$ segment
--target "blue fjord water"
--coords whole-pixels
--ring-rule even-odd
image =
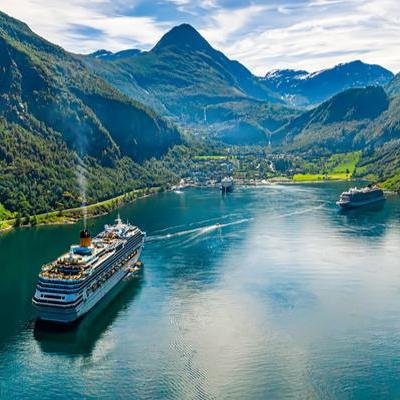
[[[307,399],[341,399],[400,398],[400,200],[393,195],[381,206],[340,213],[334,202],[347,183],[307,185],[278,185],[254,188],[237,188],[234,193],[224,197],[215,189],[189,189],[181,193],[165,193],[140,200],[119,210],[123,218],[134,222],[147,231],[148,238],[143,255],[145,270],[142,276],[125,284],[123,288],[93,310],[78,326],[66,331],[53,331],[36,324],[30,301],[41,264],[54,258],[76,241],[80,226],[52,226],[13,230],[0,236],[0,398],[59,399],[85,398],[90,399],[267,399],[284,398]],[[114,214],[90,220],[90,229],[95,233],[116,216]]]

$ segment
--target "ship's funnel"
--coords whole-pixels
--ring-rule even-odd
[[[91,238],[90,232],[86,229],[85,229],[80,232],[80,246],[83,247],[90,247],[92,239]]]

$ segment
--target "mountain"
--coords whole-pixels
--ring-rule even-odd
[[[101,49],[89,54],[90,57],[99,58],[106,58],[113,55],[114,53],[110,51],[103,49]]]
[[[269,72],[261,80],[270,91],[278,92],[290,104],[294,106],[304,106],[315,105],[324,101],[336,94],[346,89],[354,87],[364,87],[372,85],[386,86],[393,78],[393,73],[386,69],[378,65],[366,64],[358,60],[352,62],[340,64],[332,68],[312,73],[302,70],[277,70]]]
[[[130,54],[128,49],[125,57],[118,57],[111,53],[102,51],[82,58],[85,64],[109,83],[132,99],[139,100],[163,115],[171,118],[178,123],[186,126],[190,125],[207,132],[211,137],[229,144],[267,144],[273,131],[280,128],[299,113],[293,107],[316,105],[324,101],[348,88],[387,84],[394,76],[391,72],[377,65],[371,65],[358,61],[338,65],[333,68],[312,73],[302,70],[278,70],[270,72],[263,78],[256,77],[239,62],[230,60],[222,53],[214,48],[190,25],[184,24],[175,27],[165,34],[150,51]]]
[[[114,53],[110,51],[104,50],[106,49],[102,49],[89,54],[90,57],[98,58],[96,59],[102,59],[113,60],[123,58],[130,57],[138,55],[142,53],[142,51],[138,49],[130,49],[124,50]]]
[[[141,99],[158,110],[175,117],[185,122],[203,122],[204,107],[229,101],[236,101],[254,99],[275,102],[280,102],[277,96],[262,84],[250,71],[237,61],[230,60],[222,52],[215,50],[191,25],[183,24],[168,31],[149,52],[145,52],[121,59],[85,57],[83,59],[86,64],[115,87],[132,98]]]
[[[374,136],[370,128],[374,122],[390,108],[389,98],[383,88],[379,86],[372,86],[364,88],[356,88],[348,89],[334,96],[314,109],[305,112],[275,132],[272,138],[273,143],[283,145],[288,149],[305,152],[310,151],[314,153],[343,152],[361,148],[370,142]],[[378,130],[382,132],[382,124]]]
[[[116,58],[112,55],[83,57],[83,61],[86,65],[112,85],[133,99],[138,99],[162,114],[171,118],[183,125],[194,125],[208,132],[210,136],[229,144],[266,144],[271,133],[271,128],[275,129],[288,121],[288,115],[293,116],[295,111],[289,112],[283,104],[271,108],[271,103],[280,103],[279,97],[268,89],[246,68],[238,62],[230,60],[222,52],[215,50],[191,25],[183,24],[172,29],[164,35],[150,51],[122,58]],[[268,120],[275,121],[269,124]]]
[[[323,157],[338,153],[346,153],[360,150],[360,159],[356,167],[356,176],[365,177],[382,183],[386,187],[393,190],[400,190],[400,95],[393,91],[390,97],[382,87],[375,86],[348,89],[309,111],[304,112],[293,119],[274,133],[271,140],[274,148],[278,149],[280,153],[291,153],[305,158],[310,165],[317,165]]]
[[[400,73],[398,74],[396,74],[393,79],[389,82],[387,86],[387,90],[390,95],[400,95]]]
[[[250,99],[245,100],[233,101],[215,104],[207,106],[205,110],[206,125],[209,129],[209,136],[228,144],[243,145],[267,145],[273,132],[284,125],[300,113],[296,110],[272,103]]]
[[[149,183],[151,179],[139,164],[152,157],[160,157],[174,145],[182,142],[178,130],[145,106],[127,97],[89,70],[79,58],[48,42],[32,32],[28,26],[0,12],[0,162],[2,166],[0,177],[0,203],[11,211],[36,212],[54,208],[59,203],[66,205],[78,205],[79,195],[76,183],[76,171],[82,162],[87,169],[89,199],[96,200],[129,190],[141,183],[141,176]],[[21,198],[17,200],[15,193]]]

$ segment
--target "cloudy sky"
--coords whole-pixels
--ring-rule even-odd
[[[231,58],[237,59],[258,75],[264,75],[266,71],[277,68],[298,68],[312,71],[326,68],[338,63],[358,59],[371,63],[381,64],[395,72],[400,71],[400,9],[399,0],[66,0],[0,0],[0,10],[29,24],[35,32],[73,52],[86,53],[102,48],[114,51],[130,48],[150,49],[165,32],[174,26],[184,22],[192,24],[215,47],[223,51]]]

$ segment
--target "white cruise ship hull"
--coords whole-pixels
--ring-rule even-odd
[[[379,197],[375,198],[369,199],[362,201],[337,201],[339,202],[335,203],[343,209],[349,209],[361,207],[373,204],[384,201],[386,197]]]
[[[116,286],[120,283],[129,272],[129,270],[138,260],[140,256],[142,248],[139,248],[136,255],[132,258],[124,265],[96,291],[92,293],[77,306],[75,307],[62,307],[46,306],[34,303],[37,313],[38,319],[50,322],[65,324],[69,324],[74,322],[82,317],[87,313],[109,293]]]

